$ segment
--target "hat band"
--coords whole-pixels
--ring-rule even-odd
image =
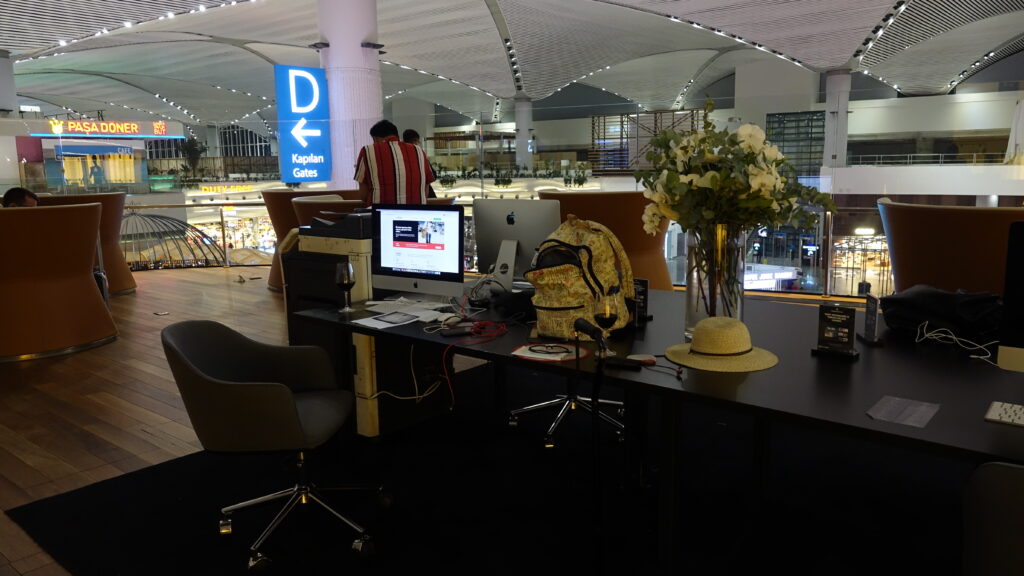
[[[738,356],[750,353],[753,349],[753,347],[747,349],[743,351],[731,353],[719,353],[705,352],[696,350],[691,346],[690,351],[691,354],[696,354],[704,356],[717,356],[721,357]]]

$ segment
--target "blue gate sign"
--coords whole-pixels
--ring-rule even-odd
[[[290,183],[331,180],[331,159],[329,125],[330,117],[326,78],[324,69],[278,65],[274,65],[275,87],[278,111],[279,141],[279,161],[282,181]]]

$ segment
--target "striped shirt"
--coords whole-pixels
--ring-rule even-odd
[[[368,183],[372,191],[372,203],[405,204],[424,204],[430,183],[434,181],[434,176],[425,152],[418,146],[400,141],[392,136],[383,141],[364,146],[360,151],[357,161],[355,180],[361,183]]]

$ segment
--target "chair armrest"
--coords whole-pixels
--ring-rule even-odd
[[[327,352],[318,346],[279,346],[263,344],[260,362],[266,369],[263,379],[284,384],[293,391],[301,391],[331,389],[337,388],[333,366]]]

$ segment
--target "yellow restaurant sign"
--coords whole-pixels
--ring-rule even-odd
[[[129,137],[182,138],[183,136],[169,134],[167,121],[142,122],[130,121],[61,120],[50,118],[49,123],[50,135],[57,135],[65,137]]]

